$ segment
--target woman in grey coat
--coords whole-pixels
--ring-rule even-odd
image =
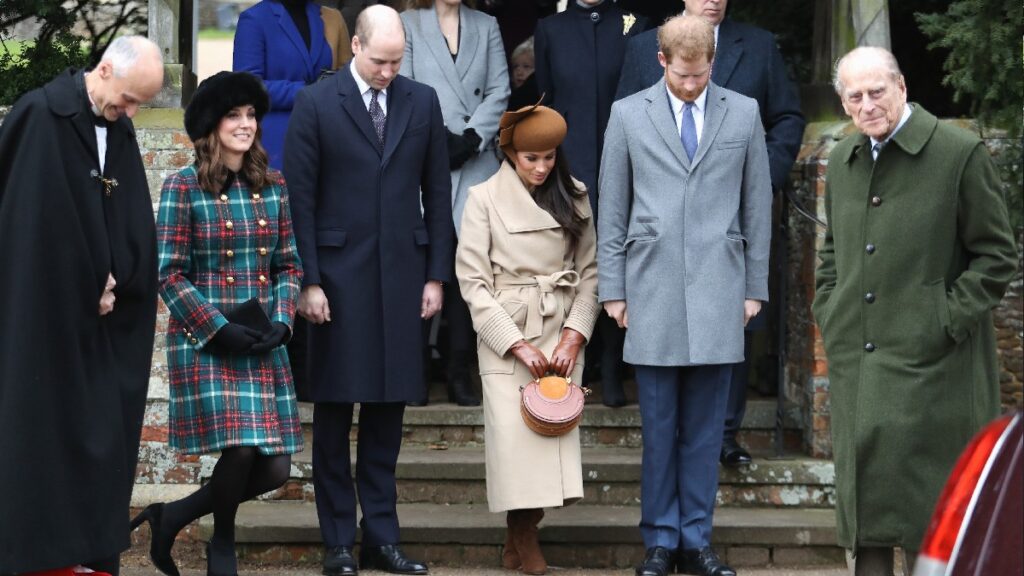
[[[406,34],[406,46],[400,74],[433,87],[437,91],[447,131],[452,183],[453,220],[458,234],[469,188],[486,180],[498,170],[499,163],[494,151],[494,142],[500,118],[505,109],[510,92],[506,60],[500,32],[495,19],[456,0],[410,0],[408,10],[401,15]],[[469,366],[475,341],[468,309],[457,290],[446,290],[446,301],[443,308],[449,327],[448,400],[464,406],[479,405],[479,400],[472,391]]]

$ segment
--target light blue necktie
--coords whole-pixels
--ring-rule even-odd
[[[685,102],[682,117],[681,142],[689,160],[692,161],[698,146],[698,142],[693,111],[694,104],[691,102]]]

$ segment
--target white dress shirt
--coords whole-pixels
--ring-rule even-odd
[[[365,107],[369,110],[372,97],[371,88],[369,84],[361,78],[353,65],[350,69],[364,102]],[[379,91],[378,102],[385,116],[387,116],[387,89]]]
[[[703,128],[707,95],[707,88],[705,88],[694,102],[692,111],[694,119],[698,145],[698,147],[700,142]],[[684,108],[684,101],[676,97],[666,84],[666,89],[671,105],[677,129],[677,133],[681,135],[682,123],[682,116]]]
[[[886,145],[904,125],[910,117],[912,110],[909,103],[905,103],[901,117],[897,125],[887,138],[881,142],[872,137],[870,139],[872,146],[871,150],[873,159],[877,160],[877,157],[882,147]]]

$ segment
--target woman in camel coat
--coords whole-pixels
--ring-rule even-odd
[[[520,386],[550,371],[580,381],[583,364],[583,345],[590,336],[598,312],[594,225],[585,188],[571,177],[559,146],[566,132],[564,118],[548,107],[532,106],[502,115],[499,142],[506,157],[495,176],[470,189],[462,223],[455,269],[479,339],[478,352],[484,397],[486,476],[489,509],[493,512],[506,511],[509,530],[502,565],[531,574],[544,574],[546,566],[537,541],[537,524],[543,516],[543,508],[570,504],[583,497],[583,489],[578,429],[559,437],[544,437],[527,428],[520,415]]]

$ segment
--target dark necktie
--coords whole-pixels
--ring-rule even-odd
[[[688,158],[691,162],[698,147],[698,142],[695,122],[693,114],[693,108],[694,104],[691,102],[685,102],[682,116],[681,141]]]
[[[371,88],[371,99],[369,108],[369,112],[380,146],[383,147],[384,141],[386,117],[380,104],[378,98],[380,91]]]

